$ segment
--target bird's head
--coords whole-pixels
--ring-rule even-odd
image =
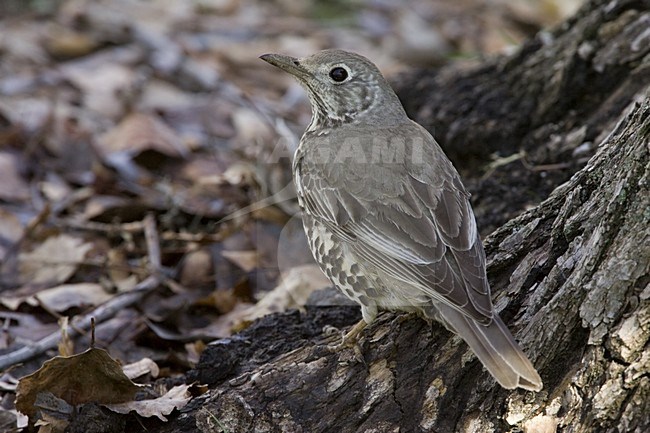
[[[277,54],[265,54],[259,58],[293,75],[308,92],[312,110],[312,121],[308,130],[315,130],[354,123],[385,125],[406,119],[406,115],[399,100],[377,67],[363,56],[341,50],[326,50],[300,59]]]

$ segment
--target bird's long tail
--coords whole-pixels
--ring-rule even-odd
[[[543,385],[541,378],[532,364],[520,348],[512,335],[499,316],[495,314],[493,321],[488,325],[482,325],[451,307],[444,305],[437,305],[438,312],[444,320],[470,347],[485,367],[501,386],[508,389],[513,389],[517,387],[533,391],[540,391]]]

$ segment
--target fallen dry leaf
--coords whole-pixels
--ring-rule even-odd
[[[52,103],[41,98],[25,97],[17,97],[9,99],[0,99],[0,114],[4,115],[12,124],[25,133],[33,133],[41,130],[47,125],[52,113]]]
[[[13,213],[0,207],[0,263],[4,262],[4,259],[9,249],[13,245],[23,236],[23,226],[17,216]]]
[[[5,152],[0,152],[0,200],[9,201],[22,201],[29,198],[29,188],[27,183],[24,178],[20,175],[17,168],[19,165],[18,158],[13,154]]]
[[[117,290],[120,293],[132,290],[137,285],[138,281],[137,276],[131,273],[127,255],[123,249],[110,249],[107,253],[107,264],[106,269],[111,282]]]
[[[74,408],[62,399],[55,396],[50,392],[43,392],[38,395],[34,406],[38,408],[39,418],[34,424],[37,427],[39,427],[38,433],[63,433],[69,424],[74,412]]]
[[[15,410],[2,410],[0,413],[0,431],[6,432],[10,432],[17,431],[16,429],[17,419]]]
[[[117,153],[127,153],[133,156],[147,150],[153,150],[171,157],[179,157],[187,155],[188,151],[185,145],[175,132],[159,119],[151,115],[140,113],[133,113],[120,122],[115,128],[104,135],[98,142],[98,150],[105,156]]]
[[[147,400],[133,401],[117,404],[104,404],[104,406],[113,411],[119,413],[126,414],[133,411],[144,417],[150,417],[155,416],[163,421],[167,421],[164,415],[169,415],[175,409],[181,409],[188,403],[191,398],[190,394],[188,390],[191,385],[178,385],[169,390],[166,394],[155,399]]]
[[[48,53],[53,57],[59,59],[66,59],[83,56],[91,52],[98,47],[98,43],[90,35],[60,26],[53,25],[49,28],[43,44]]]
[[[4,311],[0,313],[0,318],[9,325],[5,325],[5,333],[7,338],[10,342],[23,340],[25,342],[36,341],[57,331],[59,328],[57,324],[50,321],[46,323],[41,322],[32,312],[29,313]]]
[[[212,280],[211,276],[214,272],[212,255],[208,248],[203,248],[198,250],[192,251],[187,253],[184,258],[182,264],[179,281],[181,285],[188,287],[195,287],[204,285]]]
[[[112,295],[106,292],[100,284],[92,283],[79,283],[75,284],[66,284],[39,291],[37,295],[28,296],[23,301],[33,306],[43,305],[50,310],[61,312],[73,307],[94,306],[101,304],[112,298]]]
[[[186,350],[187,355],[187,359],[190,364],[195,366],[199,363],[200,357],[203,352],[207,346],[205,342],[201,340],[197,340],[197,341],[185,344],[184,346]]]
[[[56,284],[64,282],[72,275],[83,260],[87,252],[92,248],[92,244],[86,243],[80,238],[65,234],[61,234],[48,238],[33,250],[19,255],[19,265],[21,280],[24,284]]]
[[[330,281],[316,264],[310,264],[294,267],[284,274],[281,282],[278,286],[267,293],[254,305],[239,314],[240,323],[247,322],[251,322],[256,319],[271,313],[284,311],[291,308],[302,308],[313,291],[332,285]],[[236,327],[240,327],[238,323]]]
[[[6,391],[10,391],[15,392],[18,381],[15,377],[8,372],[4,372],[0,377],[0,390]]]
[[[259,266],[259,261],[258,252],[254,250],[248,251],[223,251],[221,255],[230,261],[235,264],[246,272],[249,272],[255,269]]]
[[[152,359],[148,358],[144,358],[136,362],[123,366],[122,369],[126,376],[130,379],[134,379],[143,375],[150,374],[154,378],[158,377],[160,370],[158,366]]]
[[[82,91],[85,108],[108,118],[116,119],[123,114],[126,104],[125,96],[130,94],[137,78],[136,74],[133,69],[127,66],[108,61],[103,63],[95,61],[92,57],[80,61],[70,62],[61,68],[65,76]]]
[[[16,408],[21,412],[31,417],[35,417],[37,413],[35,403],[39,394],[49,392],[74,406],[90,402],[103,404],[120,403],[132,400],[140,387],[131,381],[123,372],[119,363],[115,360],[103,349],[91,348],[83,353],[68,357],[57,356],[45,362],[41,368],[33,373],[20,379],[16,393]]]
[[[82,215],[77,216],[81,219],[90,220],[101,220],[102,218],[109,219],[105,217],[106,214],[113,215],[120,212],[121,209],[128,208],[129,206],[133,206],[133,202],[125,199],[126,198],[110,195],[111,196],[103,195],[99,195],[90,198],[85,204],[85,208]]]
[[[169,329],[150,321],[147,322],[149,329],[155,333],[160,338],[164,340],[185,342],[200,339],[210,340],[229,337],[236,331],[235,326],[242,322],[242,316],[248,312],[252,304],[241,301],[233,305],[231,310],[211,321],[204,327],[193,327],[179,326],[178,330]]]

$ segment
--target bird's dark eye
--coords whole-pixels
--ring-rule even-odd
[[[336,82],[341,82],[345,80],[348,76],[348,73],[346,69],[342,67],[335,67],[330,71],[329,76]]]

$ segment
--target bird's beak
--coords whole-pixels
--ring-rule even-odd
[[[260,58],[268,63],[281,69],[299,78],[305,79],[311,75],[304,67],[300,65],[299,60],[293,57],[276,54],[265,54],[260,56]]]

